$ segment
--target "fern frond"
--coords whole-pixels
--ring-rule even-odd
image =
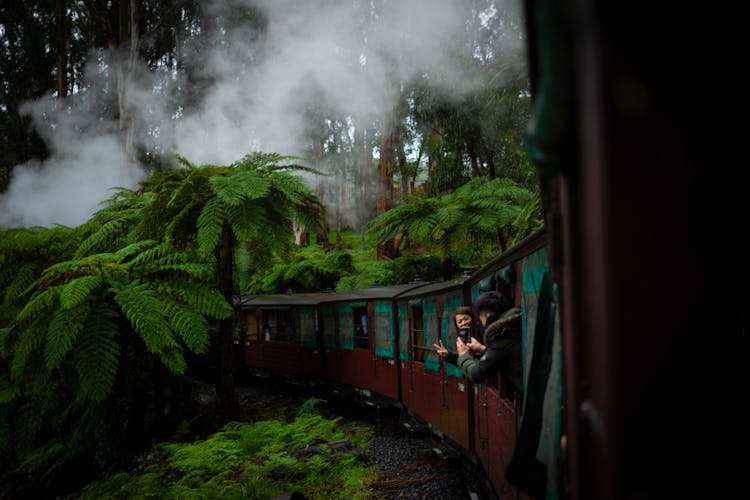
[[[102,225],[97,231],[92,234],[81,243],[74,254],[74,258],[79,259],[89,254],[94,251],[110,250],[113,242],[129,231],[134,221],[130,218],[124,217],[111,220]]]
[[[165,303],[165,310],[171,327],[185,343],[190,350],[197,353],[204,353],[207,351],[210,341],[207,321],[204,316],[196,312],[193,308],[184,306],[175,302]]]
[[[21,406],[19,410],[18,417],[15,421],[15,429],[14,438],[16,455],[22,460],[30,454],[34,448],[35,441],[38,434],[42,427],[43,421],[42,415],[33,404],[28,403]]]
[[[51,370],[58,367],[71,350],[75,341],[79,334],[83,330],[90,308],[88,302],[84,302],[72,308],[59,308],[54,314],[50,323],[46,338],[45,349],[45,359],[46,367]]]
[[[215,195],[227,205],[238,205],[248,200],[263,198],[268,193],[270,186],[268,179],[251,170],[238,172],[225,176],[214,176],[209,179],[210,186]]]
[[[39,316],[26,327],[19,327],[19,338],[13,350],[14,354],[11,364],[10,374],[12,380],[19,380],[22,375],[33,352],[39,349],[45,337],[47,329],[47,318],[43,316]]]
[[[124,262],[130,257],[134,255],[139,255],[143,252],[155,246],[157,242],[153,240],[141,240],[133,243],[115,252],[115,256],[119,262]]]
[[[180,296],[191,306],[198,312],[206,316],[217,319],[225,319],[232,316],[234,312],[233,308],[218,291],[202,286],[204,287],[195,287],[184,290],[184,295]]]
[[[185,263],[183,264],[167,264],[159,267],[159,271],[172,271],[189,275],[200,280],[207,280],[213,277],[215,272],[215,268],[212,264],[194,263]]]
[[[197,221],[198,229],[197,235],[198,249],[198,255],[203,258],[211,257],[219,243],[224,222],[226,221],[226,208],[219,198],[214,197],[209,200],[204,207]]]
[[[15,400],[19,398],[21,394],[21,390],[20,387],[13,385],[4,385],[0,387],[0,404],[6,404]]]
[[[24,292],[30,287],[38,277],[40,272],[39,266],[35,263],[29,263],[20,268],[6,289],[4,296],[4,303],[7,305],[19,305]]]
[[[144,342],[149,351],[153,353],[162,353],[168,347],[174,347],[178,345],[174,338],[168,322],[165,316],[160,302],[155,291],[149,288],[146,284],[135,281],[115,290],[115,300],[135,330]]]
[[[145,250],[139,253],[129,262],[135,266],[151,263],[169,254],[170,249],[167,242],[162,242],[161,244]]]
[[[23,323],[30,320],[33,320],[45,312],[49,311],[55,307],[62,290],[62,286],[52,286],[41,291],[33,296],[25,306],[21,309],[16,318],[17,323]]]
[[[75,366],[80,380],[80,385],[79,389],[84,396],[92,401],[99,402],[105,400],[112,389],[117,372],[119,363],[120,346],[117,341],[118,329],[114,321],[118,315],[116,310],[110,303],[102,302],[92,309],[81,331],[74,355]]]
[[[60,304],[63,309],[72,309],[86,301],[90,295],[92,291],[102,286],[103,281],[101,275],[97,274],[96,275],[84,276],[72,280],[63,286],[60,296]]]

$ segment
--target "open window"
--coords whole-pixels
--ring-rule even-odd
[[[413,357],[414,361],[424,362],[424,358],[425,352],[424,350],[425,336],[423,314],[423,308],[421,304],[411,306],[411,333]]]
[[[263,340],[269,341],[290,342],[295,341],[294,321],[291,309],[277,309],[275,310],[264,310],[262,315],[263,323],[262,328],[263,336]]]
[[[356,348],[365,349],[369,349],[370,345],[368,320],[366,307],[352,307],[353,319],[353,335],[355,346]]]
[[[241,320],[241,332],[246,340],[258,340],[258,327],[257,316],[255,311],[246,310],[242,311]]]

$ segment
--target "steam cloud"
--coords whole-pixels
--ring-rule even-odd
[[[358,123],[378,121],[391,109],[389,93],[402,84],[421,79],[457,98],[476,89],[478,82],[461,62],[476,35],[466,28],[466,11],[473,2],[446,0],[378,0],[356,1],[234,0],[263,10],[268,22],[265,36],[257,37],[247,27],[188,36],[184,50],[185,64],[200,69],[198,75],[205,86],[192,90],[197,99],[187,108],[175,107],[176,96],[196,83],[183,81],[173,67],[154,71],[135,67],[126,92],[134,116],[137,142],[168,156],[177,153],[194,163],[228,164],[257,149],[303,155],[310,147],[309,112],[322,109]],[[51,98],[27,104],[26,109],[53,153],[44,163],[35,162],[15,168],[9,190],[0,196],[0,227],[61,224],[78,225],[91,216],[113,186],[134,188],[147,174],[125,154],[117,124],[100,119],[101,99],[108,94],[112,100],[113,77],[101,69],[114,54],[107,54],[89,63],[86,90],[68,98],[63,106],[58,99]],[[511,36],[503,48],[505,58],[517,65],[523,64],[522,40]],[[508,8],[507,0],[495,1],[495,9]],[[208,16],[225,15],[220,6]]]

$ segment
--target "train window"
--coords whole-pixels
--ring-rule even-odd
[[[257,316],[255,312],[248,311],[244,311],[244,327],[246,339],[253,340],[258,340],[258,329]]]
[[[375,302],[374,307],[373,327],[374,345],[377,356],[392,358],[394,357],[393,343],[392,310],[392,306],[390,302]]]
[[[424,347],[425,341],[423,315],[423,309],[421,305],[420,306],[411,306],[412,315],[411,332],[411,336],[413,347],[413,355],[415,361],[424,362]]]
[[[444,306],[444,310],[441,324],[441,328],[444,345],[451,351],[455,351],[456,341],[457,335],[453,317],[454,311],[463,305],[463,298],[461,292],[446,295]],[[461,369],[450,363],[445,363],[445,370],[447,375],[459,378],[463,376]]]
[[[335,315],[333,306],[323,306],[322,311],[322,317],[323,339],[325,347],[336,347]]]
[[[300,343],[303,347],[312,348],[317,347],[317,340],[316,336],[317,324],[317,316],[315,308],[300,308],[297,312],[297,329],[299,336]]]
[[[400,360],[407,361],[409,360],[409,324],[408,307],[406,303],[403,303],[398,305],[399,331],[399,356]]]
[[[356,348],[369,349],[369,329],[367,313],[367,307],[356,307],[352,308],[353,316],[353,335],[355,346]]]
[[[267,310],[263,311],[263,336],[264,340],[278,341],[287,342],[295,340],[294,329],[294,324],[292,314],[289,309],[283,309],[279,310]]]
[[[339,311],[339,345],[340,349],[353,350],[354,348],[353,334],[354,330],[354,318],[353,311],[355,307],[353,307],[349,304],[340,306]]]
[[[439,368],[439,360],[436,352],[433,346],[440,337],[440,322],[436,303],[423,303],[424,323],[423,347],[425,368],[436,372]]]

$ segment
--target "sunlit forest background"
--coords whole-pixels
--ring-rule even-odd
[[[412,281],[450,279],[481,265],[541,226],[539,187],[524,144],[531,108],[523,14],[517,2],[501,0],[434,0],[252,1],[52,0],[33,2],[13,0],[0,3],[0,422],[0,467],[5,482],[31,481],[56,489],[71,472],[90,480],[116,471],[155,437],[170,435],[184,419],[181,406],[193,378],[204,367],[212,374],[223,423],[237,416],[231,351],[235,330],[232,301],[237,294],[346,290]]]

